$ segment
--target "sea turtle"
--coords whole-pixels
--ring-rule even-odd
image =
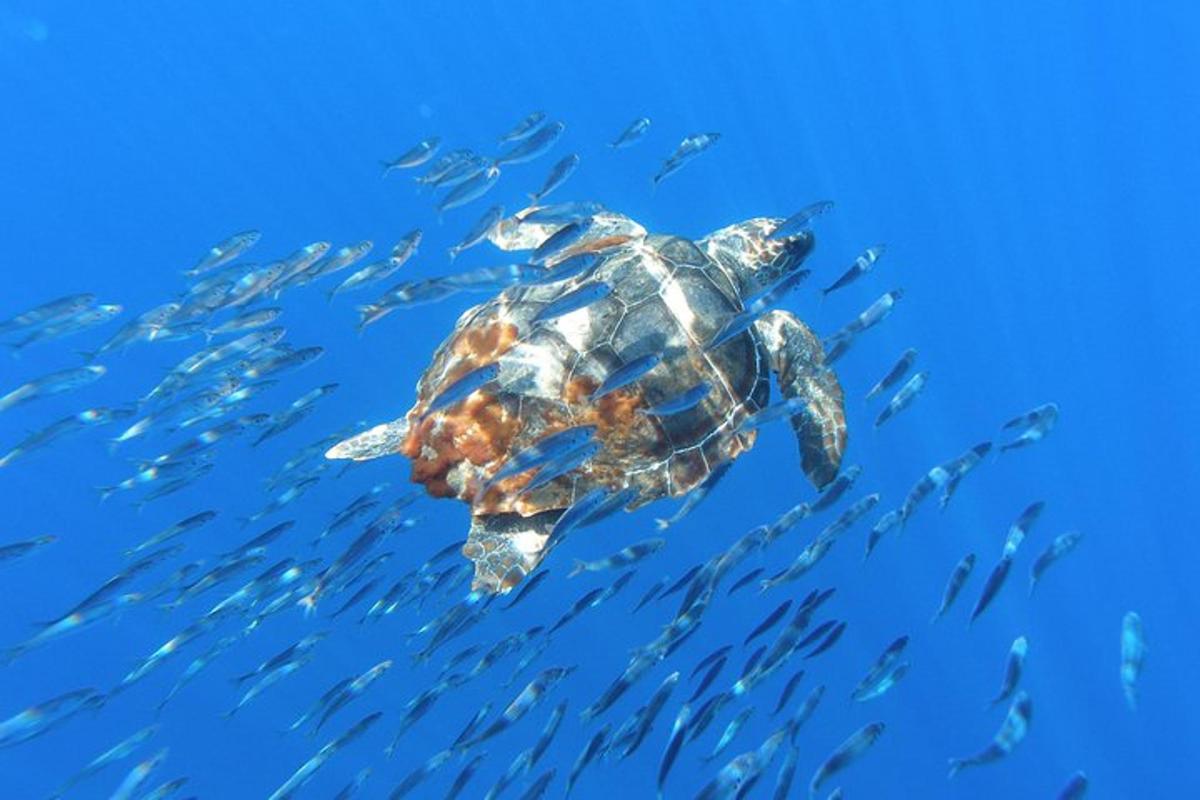
[[[689,492],[754,444],[756,432],[741,425],[747,417],[768,405],[772,372],[785,398],[800,398],[801,411],[791,416],[806,476],[819,489],[836,477],[846,443],[843,394],[835,374],[825,366],[820,340],[789,311],[763,313],[748,329],[716,347],[709,346],[722,326],[744,308],[744,302],[798,268],[814,246],[811,232],[771,239],[782,219],[758,218],[723,228],[695,242],[676,236],[650,234],[630,218],[602,209],[587,219],[587,233],[543,262],[546,269],[589,250],[596,255],[594,266],[561,282],[517,284],[463,313],[418,383],[416,402],[404,417],[371,429],[332,447],[327,457],[363,460],[401,452],[412,461],[412,479],[436,497],[457,497],[471,505],[472,523],[463,554],[475,562],[474,590],[509,592],[543,559],[554,522],[581,496],[596,489],[630,490],[628,509]],[[521,491],[535,473],[528,471],[488,482],[512,455],[549,436],[575,426],[593,426],[601,450],[579,468],[527,493]],[[489,239],[504,250],[534,249],[564,226],[563,220],[539,222],[519,214],[498,224]],[[656,352],[663,360],[628,386],[593,399],[593,392],[616,370]],[[545,321],[534,318],[553,301],[597,283],[612,290],[585,306]],[[706,382],[712,387],[697,405],[667,416],[645,411]],[[486,381],[457,402],[441,407],[448,387],[491,364]]]

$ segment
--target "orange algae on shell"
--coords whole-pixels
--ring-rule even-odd
[[[449,408],[424,416],[423,411],[433,397],[423,396],[409,413],[411,429],[401,451],[411,460],[411,481],[424,485],[429,494],[436,497],[457,497],[460,491],[451,484],[450,476],[464,461],[480,468],[505,458],[522,427],[514,409],[490,392],[480,390],[471,394],[463,401]],[[472,370],[496,361],[512,348],[518,338],[518,326],[507,322],[495,322],[463,329],[450,346],[451,362],[436,386],[448,386]]]

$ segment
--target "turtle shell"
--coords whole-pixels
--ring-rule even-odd
[[[702,347],[743,303],[737,287],[723,268],[690,241],[677,237],[640,235],[606,249],[591,272],[562,283],[513,287],[463,314],[418,384],[417,401],[407,415],[408,431],[402,449],[412,462],[413,478],[435,496],[458,497],[471,504],[474,515],[518,512],[523,516],[569,507],[575,498],[595,488],[638,489],[632,508],[665,496],[680,496],[703,482],[715,468],[753,446],[755,433],[738,433],[742,420],[767,404],[769,396],[769,360],[752,330],[707,353]],[[532,472],[505,479],[481,494],[480,489],[509,457],[548,435],[578,425],[595,425],[602,450],[581,468],[530,492],[521,493]],[[438,394],[472,369],[498,362],[498,378],[456,405],[427,414],[427,408]],[[537,325],[532,321],[540,310],[569,292],[599,281],[612,288],[607,297]],[[633,383],[594,400],[590,397],[610,373],[652,352],[665,354],[660,364]],[[665,418],[642,412],[703,382],[713,388],[697,406]]]

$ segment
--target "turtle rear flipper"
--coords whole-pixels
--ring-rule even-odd
[[[348,459],[356,461],[369,460],[398,453],[408,435],[409,425],[404,417],[391,422],[378,425],[336,444],[325,453],[327,459]]]
[[[755,325],[769,356],[772,371],[776,374],[784,398],[805,398],[805,412],[792,416],[791,423],[798,440],[804,473],[819,490],[836,477],[845,451],[847,436],[842,390],[835,373],[826,366],[821,341],[790,312],[776,310],[763,315]]]
[[[463,555],[474,562],[475,571],[471,589],[497,593],[506,593],[516,586],[537,567],[548,551],[547,545],[552,529],[562,510],[553,510],[527,517],[516,514],[499,514],[473,517],[468,538],[462,549]]]

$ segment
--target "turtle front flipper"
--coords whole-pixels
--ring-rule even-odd
[[[798,439],[804,473],[819,490],[836,477],[845,451],[847,434],[842,391],[836,375],[825,363],[821,342],[810,329],[789,312],[776,310],[763,315],[755,325],[769,356],[772,371],[776,374],[784,398],[804,398],[806,410],[791,417],[791,423]]]
[[[548,551],[547,544],[555,522],[561,514],[561,510],[553,510],[526,517],[515,514],[502,514],[474,516],[467,541],[462,548],[463,555],[474,562],[475,571],[471,589],[504,594],[516,586],[537,567]]]
[[[325,453],[327,459],[348,459],[356,461],[369,460],[398,453],[408,435],[409,425],[404,417],[391,422],[378,425],[336,444]]]

